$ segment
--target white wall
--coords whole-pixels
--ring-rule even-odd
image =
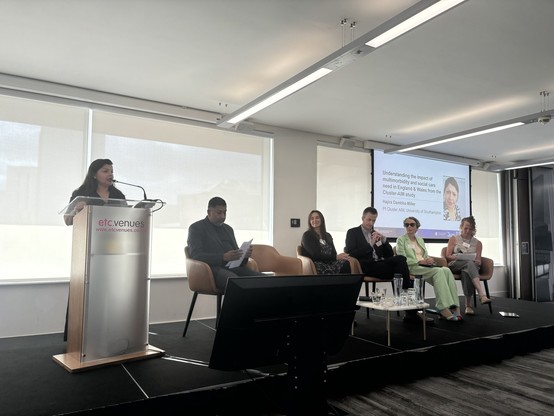
[[[68,282],[54,282],[53,283],[21,284],[4,284],[0,285],[0,323],[0,337],[7,337],[58,332],[63,331],[68,297]]]
[[[309,212],[316,208],[317,178],[317,141],[321,136],[281,129],[271,129],[275,131],[274,150],[274,221],[273,244],[282,255],[296,256],[296,246],[300,243],[303,232],[307,229],[306,219]],[[290,218],[301,218],[301,228],[290,228]]]
[[[303,232],[306,228],[306,220],[308,212],[316,207],[317,140],[324,140],[338,143],[339,139],[265,126],[263,130],[274,132],[274,211],[273,244],[282,255],[295,256],[295,248],[299,243]],[[0,337],[7,337],[62,332],[64,326],[68,289],[68,282],[56,282],[52,283],[0,285]],[[185,277],[166,279],[154,279],[151,283],[150,322],[155,323],[185,320],[192,297]],[[193,318],[211,317],[215,316],[215,297],[199,295]],[[505,268],[496,268],[490,287],[493,296],[507,296],[508,288]],[[290,218],[301,218],[301,228],[290,228]],[[432,296],[432,288],[428,287],[425,295]],[[228,223],[232,225],[232,217]]]

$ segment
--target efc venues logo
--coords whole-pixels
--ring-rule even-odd
[[[140,232],[144,231],[145,224],[144,221],[123,220],[113,219],[98,219],[96,231],[103,232]]]

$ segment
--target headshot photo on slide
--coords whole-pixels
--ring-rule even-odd
[[[461,203],[461,196],[460,191],[461,187],[457,178],[452,177],[444,177],[443,196],[443,219],[449,221],[460,221],[463,217],[462,213],[460,209]]]

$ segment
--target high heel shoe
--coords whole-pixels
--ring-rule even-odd
[[[469,306],[465,308],[465,314],[468,315],[473,315],[475,314],[473,309]]]

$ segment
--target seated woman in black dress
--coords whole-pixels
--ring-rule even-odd
[[[317,210],[312,210],[308,217],[309,229],[303,234],[301,244],[304,255],[311,258],[315,265],[318,274],[332,274],[349,273],[351,272],[348,254],[344,253],[337,254],[333,241],[332,236],[326,231],[325,220],[321,212]]]

